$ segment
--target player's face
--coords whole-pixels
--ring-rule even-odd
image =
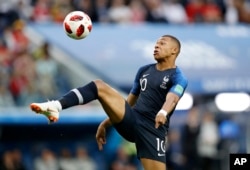
[[[163,60],[171,56],[173,51],[174,46],[172,40],[171,42],[171,38],[167,37],[162,37],[158,39],[155,45],[154,54],[154,59],[158,61]]]

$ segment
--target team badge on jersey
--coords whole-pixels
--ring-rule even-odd
[[[167,84],[169,80],[169,76],[164,76],[163,80],[160,86],[162,89],[166,89],[167,88]]]

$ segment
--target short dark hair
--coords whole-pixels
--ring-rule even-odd
[[[170,38],[176,43],[179,50],[178,53],[180,52],[181,48],[181,44],[179,40],[179,39],[172,35],[167,35],[169,34],[161,36],[164,37],[169,37]]]

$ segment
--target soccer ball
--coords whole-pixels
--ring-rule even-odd
[[[78,40],[82,39],[88,36],[90,33],[92,29],[92,22],[90,17],[85,13],[81,11],[73,11],[66,15],[66,16],[63,22],[63,27],[65,31],[66,35],[68,35],[70,38]]]

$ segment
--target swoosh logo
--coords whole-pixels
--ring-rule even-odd
[[[165,156],[165,154],[158,153],[159,158],[160,157]]]
[[[150,74],[144,74],[142,77],[144,78],[145,77],[149,75]]]

